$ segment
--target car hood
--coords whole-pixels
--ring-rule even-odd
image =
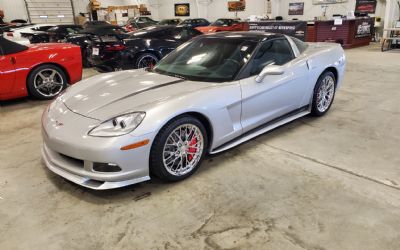
[[[211,30],[215,30],[221,28],[221,26],[214,26],[208,25],[210,26],[206,26],[196,27],[196,29],[202,32],[206,32]]]
[[[66,106],[73,112],[84,116],[102,121],[124,113],[139,111],[145,111],[153,105],[162,105],[162,103],[185,94],[195,92],[202,88],[207,88],[208,83],[186,81],[182,79],[150,72],[142,70],[132,70],[102,74],[82,81],[68,88],[61,98]]]

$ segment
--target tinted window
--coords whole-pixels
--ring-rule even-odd
[[[157,73],[186,78],[195,81],[201,81],[220,82],[233,80],[242,67],[246,64],[258,42],[240,39],[230,38],[210,38],[205,37],[193,40],[181,46],[172,52],[158,63],[155,69]]]
[[[293,52],[287,39],[281,38],[269,41],[266,41],[260,48],[255,56],[253,60],[251,72],[252,75],[259,74],[265,66],[272,65],[281,65],[285,64],[290,61],[294,58]]]
[[[27,50],[28,50],[28,47],[11,41],[1,36],[0,37],[0,55],[6,55],[13,54]]]
[[[296,45],[300,53],[302,53],[307,49],[308,45],[302,41],[296,38],[292,37],[291,38]]]

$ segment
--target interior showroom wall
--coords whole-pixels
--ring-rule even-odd
[[[235,17],[235,12],[227,12],[227,0],[187,0],[183,1],[179,0],[100,0],[101,6],[116,6],[123,5],[146,4],[151,12],[154,19],[170,18],[174,17],[174,3],[181,3],[185,2],[190,4],[190,17],[203,17],[212,20],[222,17]],[[271,0],[272,12],[270,17],[281,16],[285,19],[291,19],[296,18],[304,20],[311,20],[316,16],[321,16],[323,11],[320,5],[313,5],[311,0]],[[7,10],[6,20],[21,18],[27,18],[24,0],[0,0],[0,5]],[[267,0],[247,0],[246,10],[242,12],[238,12],[237,17],[242,18],[246,18],[252,15],[264,15],[267,11]],[[326,12],[327,16],[332,16],[332,14],[339,14],[346,15],[349,9],[354,9],[356,0],[350,0],[342,4],[328,5]],[[394,5],[396,0],[378,0],[376,14],[371,16],[378,16],[385,20],[385,12],[386,2],[393,1],[392,16],[398,16],[398,8]],[[304,15],[298,16],[288,14],[289,3],[293,2],[304,2]],[[86,12],[88,0],[73,0],[74,7],[76,13],[82,12]]]

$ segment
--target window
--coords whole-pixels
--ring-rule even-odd
[[[291,38],[296,45],[300,53],[302,53],[307,49],[308,45],[304,42],[294,37],[291,37]]]
[[[28,47],[11,41],[7,39],[0,36],[0,56],[1,56],[18,53],[23,51],[28,50]]]
[[[39,26],[41,27],[31,28],[31,29],[35,31],[46,31],[51,28],[55,26]]]
[[[194,81],[199,81],[220,82],[233,80],[249,59],[254,49],[257,45],[257,42],[249,41],[239,38],[221,38],[203,37],[201,38],[192,40],[187,43],[182,45],[159,62],[154,70],[161,74],[171,75]]]
[[[272,65],[283,65],[295,58],[294,57],[291,47],[288,41],[284,38],[275,39],[270,41],[266,41],[257,52],[255,56],[252,64],[251,75],[259,74],[265,66]]]

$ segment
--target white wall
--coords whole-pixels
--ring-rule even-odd
[[[322,5],[313,5],[311,0],[280,0],[280,9],[279,13],[285,19],[289,19],[297,18],[301,20],[311,20],[317,16],[321,16],[323,12],[321,6]],[[326,13],[327,18],[330,19],[333,14],[337,14],[346,15],[348,11],[355,11],[355,6],[356,0],[348,0],[348,2],[339,4],[329,4]],[[304,2],[304,15],[288,15],[289,4],[294,2]],[[370,16],[377,16],[384,17],[386,0],[378,0],[377,5],[376,11],[375,15]]]
[[[218,18],[223,17],[234,17],[234,13],[227,10],[227,0],[99,0],[102,7],[123,5],[146,4],[152,13],[152,17],[157,20],[165,18],[174,18],[174,3],[190,3],[190,18],[199,17],[203,17],[213,21]],[[321,5],[312,5],[312,0],[271,0],[272,4],[272,16],[280,15],[287,19],[297,18],[304,20],[310,20],[322,14]],[[23,0],[0,0],[0,6],[5,12],[5,20],[8,21],[19,18],[27,19],[25,4]],[[379,16],[383,18],[388,17],[391,19],[390,25],[393,21],[398,19],[398,9],[396,0],[378,0],[377,10],[375,16]],[[238,13],[238,17],[245,18],[251,15],[259,15],[266,14],[266,6],[267,0],[246,0],[246,11]],[[354,10],[355,6],[355,0],[350,0],[346,3],[329,5],[327,12],[328,19],[334,14],[341,14],[345,15],[350,10]],[[288,16],[288,10],[289,2],[305,2],[304,15],[300,16]],[[76,14],[80,12],[86,12],[86,8],[89,0],[73,0]],[[385,15],[385,5],[386,1],[390,2],[389,14]],[[201,4],[204,2],[210,2],[210,4]]]

